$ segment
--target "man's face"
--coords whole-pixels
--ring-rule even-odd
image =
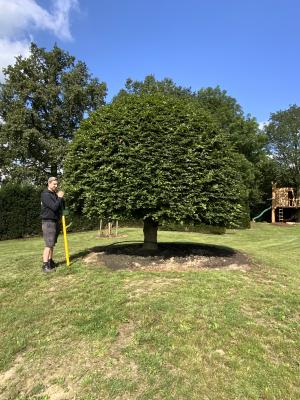
[[[57,180],[54,180],[48,183],[48,189],[53,192],[56,192],[57,190],[58,184]]]

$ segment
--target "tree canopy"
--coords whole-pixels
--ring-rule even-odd
[[[264,147],[266,143],[266,137],[259,129],[256,119],[250,116],[245,116],[240,104],[224,90],[218,86],[214,88],[210,87],[201,89],[195,92],[188,88],[176,85],[171,79],[167,78],[160,81],[155,79],[154,75],[149,75],[142,81],[136,81],[129,79],[126,81],[125,88],[121,90],[116,98],[127,95],[134,94],[138,95],[158,92],[167,95],[173,95],[177,97],[185,98],[197,104],[197,106],[208,111],[223,132],[226,133],[228,139],[239,154],[238,160],[239,164],[239,170],[242,174],[243,180],[248,192],[248,206],[252,209],[260,206],[265,189],[261,184],[261,166],[267,162]],[[271,183],[269,185],[271,189]]]
[[[121,96],[112,103],[99,109],[81,124],[70,147],[64,166],[65,178],[70,201],[89,215],[117,219],[144,219],[145,243],[155,242],[156,237],[153,233],[157,228],[158,221],[191,221],[213,225],[226,226],[237,226],[243,214],[243,206],[245,199],[245,189],[239,172],[237,155],[227,137],[221,130],[207,111],[199,107],[196,103],[177,96],[166,95],[158,92],[150,94],[134,94]]]
[[[261,156],[263,147],[266,141],[265,137],[259,130],[257,120],[250,116],[245,116],[241,107],[235,99],[227,94],[226,90],[222,90],[219,86],[215,87],[203,88],[196,92],[191,90],[191,88],[179,86],[174,83],[172,79],[166,78],[160,81],[155,79],[155,75],[147,75],[143,81],[135,81],[128,78],[125,84],[125,89],[120,90],[116,98],[130,94],[152,94],[158,92],[167,95],[171,95],[188,98],[192,101],[194,100],[201,108],[209,111],[222,130],[226,132],[239,153],[245,156],[247,160],[253,163],[258,162]]]
[[[32,43],[28,58],[17,57],[15,64],[4,69],[5,81],[0,87],[0,171],[2,176],[15,181],[23,180],[39,184],[44,182],[47,175],[56,175],[60,173],[67,146],[83,118],[92,111],[104,104],[104,98],[106,94],[106,85],[91,77],[86,65],[80,61],[75,62],[75,58],[55,45],[50,52]]]

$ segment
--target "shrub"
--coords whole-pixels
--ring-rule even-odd
[[[13,184],[9,183],[4,185],[0,188],[0,239],[13,239],[31,235],[36,235],[41,232],[40,213],[40,197],[41,189],[27,184]]]
[[[41,224],[40,211],[41,213],[40,199],[42,188],[26,184],[17,184],[7,183],[0,188],[0,240],[21,238],[31,236],[41,235]],[[73,232],[94,229],[98,226],[98,220],[91,220],[84,216],[71,213],[69,217],[67,217],[67,223],[73,222],[68,230]]]

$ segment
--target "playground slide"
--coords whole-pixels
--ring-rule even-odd
[[[256,219],[260,218],[265,212],[269,211],[272,207],[271,206],[265,209],[258,215],[252,219],[254,223],[255,221],[256,223]]]

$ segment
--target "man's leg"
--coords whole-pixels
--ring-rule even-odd
[[[48,247],[45,247],[43,253],[43,262],[46,263],[50,260],[48,259],[51,258],[52,252],[53,254],[52,248]]]
[[[49,221],[43,221],[42,225],[43,235],[45,243],[45,247],[43,253],[43,264],[42,269],[44,272],[48,272],[52,270],[53,270],[53,266],[52,266],[50,261],[51,257],[53,254],[53,248],[55,244],[56,226],[55,222]]]
[[[54,251],[54,247],[57,242],[57,238],[58,238],[60,231],[60,227],[59,222],[58,220],[55,224],[55,236],[54,243],[53,247],[51,247],[49,255],[49,264],[51,268],[56,268],[57,265],[56,264],[53,259]]]
[[[52,247],[51,249],[50,247],[49,257],[48,262],[49,260],[49,264],[51,268],[55,268],[57,266],[53,259],[54,249],[54,247]]]
[[[42,268],[43,272],[49,272],[51,271],[51,267],[49,263],[49,256],[50,250],[51,248],[46,246],[44,249],[43,254],[43,263]]]

